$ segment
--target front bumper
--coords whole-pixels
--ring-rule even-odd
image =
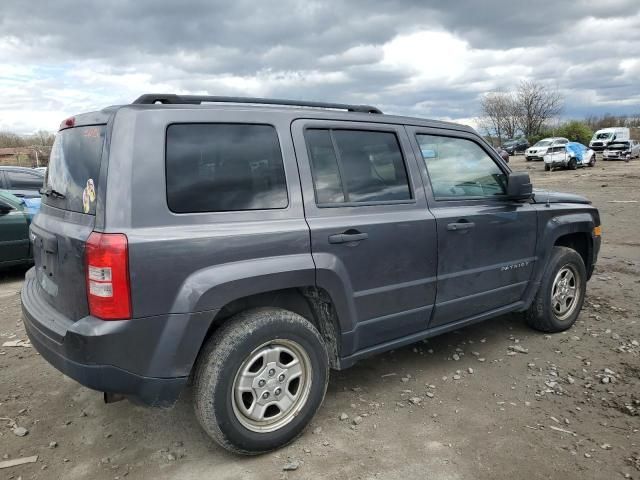
[[[526,160],[531,161],[542,161],[544,157],[536,154],[525,154]]]
[[[599,253],[601,246],[601,237],[599,236],[592,235],[593,242],[592,243],[593,247],[592,256],[592,260],[589,268],[587,272],[587,279],[590,279],[592,275],[596,265],[598,258]]]
[[[105,321],[89,316],[76,321],[69,320],[46,302],[40,295],[34,269],[27,272],[21,293],[23,318],[26,332],[35,349],[55,368],[86,387],[103,392],[122,394],[134,401],[153,406],[170,406],[176,401],[187,382],[197,354],[211,322],[210,312],[205,316],[200,314],[170,315],[118,321]]]

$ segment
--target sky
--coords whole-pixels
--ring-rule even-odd
[[[565,98],[564,118],[582,118],[591,114],[640,114],[640,2],[636,0],[565,1],[467,0],[347,0],[337,1],[201,0],[167,1],[141,0],[79,1],[1,0],[0,13],[0,130],[27,134],[40,129],[56,131],[61,120],[76,113],[100,109],[108,105],[129,103],[143,93],[180,93],[269,97],[372,104],[389,113],[457,121],[473,125],[479,114],[479,100],[486,92],[511,90],[523,79],[537,81],[561,92]]]

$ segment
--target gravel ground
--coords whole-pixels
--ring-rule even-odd
[[[545,335],[529,330],[518,315],[502,317],[363,361],[348,371],[333,372],[324,405],[306,433],[292,445],[277,452],[247,459],[226,453],[206,437],[195,420],[188,391],[171,410],[148,409],[123,402],[105,406],[100,393],[86,389],[50,367],[31,347],[0,347],[0,461],[38,455],[37,462],[0,470],[0,478],[45,479],[186,479],[304,479],[504,479],[525,478],[601,479],[640,478],[640,274],[640,162],[598,162],[595,168],[544,173],[542,163],[526,163],[520,155],[511,159],[515,169],[529,169],[536,187],[586,194],[601,211],[604,241],[596,273],[588,285],[587,301],[575,327],[565,334]],[[15,270],[0,274],[0,342],[25,339],[20,313],[19,291],[25,271]]]

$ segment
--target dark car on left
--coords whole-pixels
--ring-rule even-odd
[[[33,262],[33,252],[29,237],[29,227],[33,218],[40,208],[40,198],[18,197],[6,191],[0,190],[0,269],[17,265],[29,264]]]
[[[31,168],[12,166],[0,166],[0,189],[5,190],[18,197],[27,198],[31,198],[40,197],[40,190],[43,186],[45,176],[42,172]]]
[[[519,153],[523,153],[530,145],[526,138],[518,138],[516,139],[509,139],[502,143],[502,148],[507,151],[509,155],[516,155]]]

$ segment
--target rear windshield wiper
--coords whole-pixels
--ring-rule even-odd
[[[47,196],[51,196],[55,198],[61,199],[65,199],[65,195],[50,187],[46,187],[48,188],[41,188],[39,192]]]

